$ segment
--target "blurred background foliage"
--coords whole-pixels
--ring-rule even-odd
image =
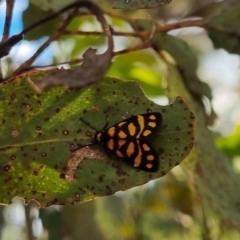
[[[4,240],[13,239],[71,240],[88,239],[142,240],[172,239],[200,239],[204,240],[219,239],[240,239],[240,233],[232,227],[231,223],[225,224],[204,198],[200,196],[192,184],[191,175],[179,166],[171,171],[168,175],[156,181],[111,196],[99,198],[92,201],[71,206],[53,206],[46,209],[38,209],[38,205],[34,202],[25,207],[20,199],[15,199],[10,206],[0,206],[0,239]],[[200,29],[191,28],[187,29],[176,30],[172,34],[188,43],[196,55],[199,61],[198,72],[200,79],[209,84],[213,93],[213,106],[218,116],[218,123],[210,127],[215,135],[216,145],[228,158],[235,172],[240,173],[240,150],[239,103],[240,84],[239,57],[235,55],[235,60],[227,61],[230,55],[222,50],[215,50],[211,41],[205,32]],[[151,50],[142,50],[117,56],[109,70],[108,75],[127,80],[139,80],[147,96],[162,104],[168,104],[165,95],[165,81],[168,70],[164,60]],[[224,8],[226,12],[237,5],[239,1],[223,1],[219,3],[209,0],[173,0],[169,5],[157,9],[132,11],[112,10],[113,1],[101,1],[101,5],[105,11],[125,17],[151,19],[158,20],[161,25],[165,21],[172,22],[197,16],[205,18],[218,13]],[[88,47],[97,48],[100,53],[105,49],[105,41],[103,36],[75,35],[69,33],[51,45],[42,59],[34,64],[40,65],[63,62],[79,58]],[[39,1],[33,0],[27,3],[22,15],[23,27],[28,26],[34,21],[65,5],[70,2],[65,0],[57,1]],[[26,35],[23,41],[33,48],[33,44],[39,45],[59,24],[60,18]],[[69,30],[96,31],[101,30],[94,17],[88,15],[71,21]],[[14,49],[10,56],[6,57],[2,63],[5,74],[9,73],[22,61],[29,56],[22,54],[18,61],[13,61],[18,53]],[[225,83],[217,81],[219,68],[214,65],[221,54],[223,64],[228,61],[230,70],[236,64],[235,71],[227,74],[225,69]],[[133,37],[115,37],[115,50],[120,50],[139,43],[139,40]],[[132,27],[122,19],[114,17],[108,17],[110,23],[116,31],[130,31]],[[223,70],[227,66],[219,65]],[[17,47],[20,53],[20,43]]]

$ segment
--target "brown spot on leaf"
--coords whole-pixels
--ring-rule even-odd
[[[75,197],[79,199],[80,198],[80,194],[79,193],[75,193]]]
[[[16,129],[12,129],[11,132],[11,136],[15,138],[16,137],[17,137],[22,133],[20,131]]]
[[[123,171],[123,170],[120,165],[118,168],[117,166],[116,173],[118,176],[124,176],[128,175],[127,172]]]
[[[44,152],[43,151],[41,155],[44,157],[46,157],[48,155]]]
[[[75,145],[74,144],[70,144],[70,149],[74,149],[75,147]]]
[[[62,180],[63,178],[64,180],[66,175],[63,173],[62,172],[59,176]]]
[[[16,94],[12,93],[10,96],[11,100],[14,100],[16,98]]]
[[[91,134],[88,130],[86,133],[87,136],[91,137]]]
[[[195,117],[192,111],[190,114],[190,118],[193,119],[195,119]]]
[[[5,165],[3,168],[3,170],[7,172],[8,171],[12,168],[11,167],[10,165]]]
[[[126,181],[126,179],[124,177],[123,179],[119,179],[118,183],[119,181],[119,184],[124,185]]]
[[[68,130],[64,130],[62,131],[63,135],[68,135],[69,133],[69,131]]]
[[[100,182],[103,182],[105,175],[100,175],[98,178],[99,183]]]
[[[12,180],[12,177],[9,177],[3,181],[6,183],[7,183]]]

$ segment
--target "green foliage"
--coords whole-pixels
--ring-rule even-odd
[[[53,29],[56,29],[58,25],[61,18],[62,17],[59,17],[49,22],[47,28],[43,25],[41,25],[37,28],[27,33],[24,37],[25,40],[29,40],[29,41],[33,40],[37,40],[45,36],[48,36],[52,34],[53,33]],[[30,3],[29,2],[29,6],[23,13],[23,21],[25,24],[25,26],[31,26],[29,25],[33,24],[33,15],[34,17],[34,21],[38,20],[36,19],[41,19],[49,15],[50,15],[51,12],[48,11],[48,12],[42,10],[34,5]]]
[[[144,8],[142,9],[158,7],[169,3],[172,0],[127,0],[129,1],[121,0],[116,0],[116,2],[114,4],[113,8],[120,9],[128,10],[128,9],[132,10],[133,9],[139,9]]]
[[[159,97],[160,95],[164,95],[164,90],[162,87],[162,81],[161,76],[159,72],[157,72],[157,67],[162,64],[156,56],[151,53],[147,51],[139,51],[137,52],[133,52],[128,54],[117,56],[114,60],[114,65],[113,63],[108,72],[108,75],[122,79],[129,80],[135,80],[140,82],[140,85],[144,90],[147,96],[152,97]],[[138,60],[141,59],[141,61]]]
[[[207,28],[209,35],[209,36],[213,42],[215,47],[218,48],[222,48],[232,53],[240,54],[240,48],[239,39],[240,33],[239,24],[238,24],[240,20],[240,6],[236,6],[238,7],[231,8],[226,11],[221,12],[219,15],[213,16],[208,19],[207,18],[206,24],[207,22]]]
[[[1,86],[1,110],[2,120],[0,145],[1,149],[1,178],[6,184],[1,186],[1,203],[9,203],[14,196],[22,196],[25,200],[36,199],[43,206],[54,204],[64,204],[76,202],[82,202],[100,196],[108,195],[120,190],[124,190],[141,184],[164,175],[172,168],[178,164],[189,154],[193,143],[194,117],[183,100],[179,96],[173,104],[163,107],[157,105],[147,99],[139,88],[138,84],[114,79],[107,79],[91,86],[80,90],[68,90],[64,87],[52,88],[39,94],[34,90],[31,84],[27,79],[35,80],[43,77],[42,72],[38,75],[32,75],[10,81]],[[96,128],[101,130],[109,117],[109,126],[121,121],[123,117],[127,117],[147,112],[148,110],[161,112],[163,116],[163,124],[162,129],[151,142],[160,154],[160,168],[159,172],[152,174],[141,171],[137,171],[132,167],[120,162],[116,157],[101,159],[84,159],[79,165],[74,174],[74,181],[68,183],[64,178],[67,163],[71,155],[71,150],[92,143],[95,132],[78,118],[82,117]],[[7,119],[12,119],[15,123],[14,127]],[[7,106],[11,106],[8,112],[4,112]],[[92,137],[86,134],[90,132]],[[176,123],[175,119],[179,119]]]
[[[240,156],[240,126],[237,126],[234,132],[230,135],[226,137],[222,137],[218,138],[216,142],[218,147],[223,150],[223,152],[227,154],[227,156],[231,159],[236,156]]]
[[[41,218],[45,227],[49,233],[49,239],[58,239],[66,235],[76,239],[183,239],[239,239],[239,233],[226,227],[230,225],[238,229],[240,225],[239,210],[239,176],[234,172],[229,160],[222,153],[219,148],[230,158],[240,155],[240,127],[232,135],[215,140],[213,133],[208,129],[206,112],[201,99],[206,95],[211,101],[211,90],[207,84],[200,81],[197,75],[198,61],[193,51],[187,43],[163,32],[159,32],[154,35],[152,48],[157,52],[141,51],[115,57],[108,76],[123,79],[107,78],[98,83],[80,90],[69,90],[64,87],[56,87],[40,94],[35,92],[31,84],[36,78],[40,79],[49,73],[40,73],[19,78],[0,86],[1,109],[0,164],[0,202],[9,203],[14,196],[20,196],[26,200],[35,199],[43,206],[54,204],[85,203],[62,207],[61,212],[55,211],[41,210]],[[113,156],[105,156],[106,152],[100,144],[90,148],[89,153],[95,153],[98,149],[104,157],[83,160],[74,171],[72,182],[66,181],[64,175],[72,154],[71,150],[91,143],[95,132],[78,119],[82,117],[97,129],[101,130],[109,118],[109,125],[114,124],[129,116],[147,112],[149,109],[163,113],[163,128],[151,141],[160,154],[160,172],[153,174],[138,171]],[[239,8],[228,9],[217,16],[206,19],[205,26],[215,46],[225,49],[231,53],[239,53]],[[70,39],[74,46],[71,50],[64,47],[61,52],[66,59],[79,58],[86,48],[94,46],[102,47],[105,40],[103,36],[97,37],[65,35],[61,40],[67,43]],[[91,26],[91,30],[98,30],[95,19],[89,16],[74,19],[70,25],[70,29],[75,30],[82,27]],[[153,97],[166,96],[174,102],[167,106],[159,106],[148,100],[140,89],[139,84],[147,95]],[[184,173],[179,174],[179,169],[175,168],[172,174],[129,191],[126,190],[162,176],[183,160]],[[128,21],[136,29],[149,29],[149,21]],[[125,28],[126,25],[113,18],[111,22],[116,29]],[[96,197],[112,194],[118,191],[118,194],[86,202]],[[195,129],[195,147],[191,150],[193,134]],[[163,89],[162,83],[167,84],[167,89]],[[191,110],[197,118],[195,123]],[[127,80],[140,81],[138,84]],[[57,57],[54,62],[60,62]]]

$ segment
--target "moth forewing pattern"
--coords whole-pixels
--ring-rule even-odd
[[[151,112],[137,115],[124,120],[110,127],[97,132],[95,136],[95,140],[103,144],[105,148],[109,150],[119,158],[123,159],[126,162],[132,166],[148,172],[156,172],[159,168],[159,160],[158,155],[156,151],[151,145],[148,140],[150,136],[159,130],[162,124],[162,115],[157,112]],[[92,126],[88,124],[88,126]]]

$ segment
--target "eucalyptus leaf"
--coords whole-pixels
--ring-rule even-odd
[[[167,4],[171,2],[173,0],[118,0],[114,3],[113,8],[118,9],[123,9],[127,10],[132,9],[145,9],[159,7]]]
[[[109,195],[121,190],[125,190],[163,176],[186,157],[193,147],[194,135],[194,116],[183,99],[179,97],[171,104],[167,106],[160,106],[147,99],[136,82],[128,82],[117,79],[107,78],[95,84],[81,89],[68,89],[64,87],[55,87],[41,93],[35,92],[32,81],[37,76],[46,76],[49,72],[39,72],[21,76],[0,85],[0,109],[1,120],[0,153],[0,189],[1,193],[0,202],[4,204],[10,203],[13,197],[18,196],[24,198],[26,203],[33,198],[43,207],[55,204],[67,204],[87,201],[99,196]],[[150,110],[162,113],[163,121],[162,128],[150,142],[159,154],[160,167],[157,173],[149,173],[138,170],[113,156],[109,156],[101,144],[90,146],[88,151],[92,152],[93,159],[88,158],[84,159],[77,165],[71,181],[65,177],[69,162],[79,150],[72,152],[73,149],[86,146],[92,143],[96,132],[78,118],[82,117],[97,129],[102,130],[107,120],[110,126],[117,123],[130,116],[148,112]],[[100,158],[95,154],[97,150],[103,153]]]

